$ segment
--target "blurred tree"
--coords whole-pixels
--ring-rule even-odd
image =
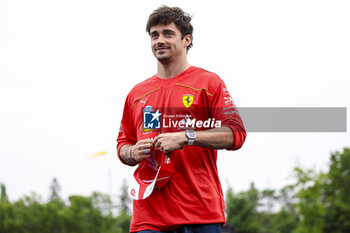
[[[319,233],[323,232],[346,233],[350,231],[350,148],[345,148],[343,152],[331,153],[330,166],[328,173],[317,172],[313,169],[307,169],[295,168],[294,173],[296,180],[294,184],[286,186],[280,190],[270,189],[259,191],[252,182],[248,191],[236,193],[229,187],[226,197],[227,226],[234,226],[235,233]],[[0,184],[0,233],[88,233],[92,232],[107,233],[124,233],[129,231],[131,207],[129,198],[127,194],[127,182],[123,181],[118,208],[119,212],[115,212],[115,206],[108,195],[95,192],[90,196],[69,196],[69,202],[62,201],[59,194],[60,188],[57,179],[53,179],[50,189],[51,191],[49,201],[44,203],[39,195],[33,193],[14,202],[10,202],[5,185]],[[229,227],[225,230],[233,229]]]
[[[122,214],[117,217],[113,216],[113,205],[109,195],[102,194],[94,192],[91,196],[87,197],[79,196],[73,196],[69,197],[69,202],[67,206],[63,200],[59,198],[59,195],[51,195],[51,200],[46,203],[42,202],[41,197],[34,193],[18,200],[12,203],[8,201],[4,185],[1,186],[0,203],[0,233],[30,233],[34,232],[39,233],[93,233],[97,232],[102,233],[106,233],[127,232],[129,228],[130,219],[129,215]],[[59,192],[52,192],[57,194]]]
[[[280,211],[273,215],[273,217],[269,223],[269,226],[270,232],[277,233],[291,233],[295,232],[295,230],[298,224],[298,220],[297,216],[293,215],[288,209],[283,206]]]
[[[66,208],[64,210],[63,214],[67,231],[71,233],[90,232],[98,232],[97,224],[99,224],[98,211],[93,209],[92,200],[91,202],[91,197],[86,197],[74,195],[69,197],[70,205]]]
[[[131,200],[129,196],[128,195],[128,185],[126,180],[123,180],[123,182],[121,188],[121,194],[119,197],[119,213],[117,219],[116,219],[119,230],[120,228],[120,233],[129,232],[130,226],[131,216],[131,210],[130,206],[131,204]]]
[[[286,185],[286,186],[282,188],[279,192],[279,194],[278,199],[281,206],[287,211],[291,213],[291,215],[296,216],[297,214],[296,205],[297,201],[296,194],[295,188],[296,189],[295,185]]]
[[[260,201],[259,199],[260,204],[263,208],[264,213],[265,212],[272,213],[275,205],[275,203],[277,199],[276,191],[271,189],[264,189],[260,194]]]
[[[236,233],[255,233],[259,232],[259,224],[256,218],[256,211],[258,204],[259,197],[258,196],[258,191],[255,187],[253,182],[250,188],[247,192],[242,192],[235,194],[230,186],[226,194],[226,206],[227,220],[228,224],[233,225]]]
[[[44,224],[46,219],[44,218],[46,217],[44,209],[45,209],[40,196],[35,193],[31,193],[31,194],[17,201],[12,204],[12,212],[10,217],[9,215],[8,228],[13,230],[10,231],[15,233],[19,232],[23,233],[38,232],[45,232],[45,228]]]
[[[298,202],[296,205],[298,212],[299,218],[299,222],[298,226],[296,230],[297,233],[321,233],[323,228],[324,223],[323,218],[325,214],[325,206],[322,200],[322,186],[324,182],[325,175],[321,173],[317,173],[314,169],[310,169],[304,170],[298,167],[294,169],[297,180],[296,187],[298,190],[295,196],[298,198]]]
[[[93,192],[92,197],[91,195],[91,200],[93,208],[99,211],[102,215],[103,216],[111,216],[113,212],[113,204],[111,199],[109,195],[107,194],[102,194],[97,192]]]
[[[296,207],[297,200],[295,197],[295,186],[293,185],[287,185],[284,187],[279,191],[279,195],[276,197],[279,202],[278,203],[280,209],[274,216],[271,221],[271,226],[272,232],[277,233],[293,233],[297,227],[298,223],[298,217]]]
[[[255,213],[258,223],[259,221],[259,232],[269,233],[275,232],[273,231],[273,227],[271,224],[275,216],[274,209],[275,203],[277,199],[276,192],[277,191],[270,189],[266,189],[259,192],[259,198],[257,207],[258,207],[256,214]]]
[[[0,232],[3,233],[11,232],[8,226],[12,224],[9,221],[11,214],[12,210],[11,207],[11,203],[9,203],[8,197],[6,192],[6,188],[4,184],[1,184],[0,187],[1,187],[0,190]]]
[[[66,228],[66,227],[63,214],[66,207],[66,206],[63,200],[59,199],[55,199],[48,202],[48,203],[44,204],[44,211],[43,216],[45,216],[44,227],[45,231],[43,232],[52,233],[64,233],[68,232]]]
[[[241,192],[237,194],[233,193],[232,188],[229,188],[226,195],[226,203],[227,223],[233,225],[236,233],[240,233],[242,232],[247,233],[251,232],[258,233],[293,233],[298,223],[297,214],[295,208],[294,190],[294,186],[286,186],[277,194],[276,190],[269,189],[259,192],[252,182],[250,189],[245,192]]]
[[[331,155],[330,164],[330,168],[328,174],[327,179],[324,185],[325,191],[325,202],[326,208],[324,218],[324,232],[330,232],[341,233],[350,232],[350,148],[344,148],[343,152],[336,152]]]
[[[0,200],[1,204],[3,202],[8,202],[8,197],[6,192],[6,188],[4,184],[0,184]]]
[[[55,200],[60,199],[59,193],[61,190],[61,188],[56,178],[55,177],[52,181],[51,185],[50,186],[50,192],[51,190],[49,200],[51,201]]]
[[[131,210],[130,206],[131,204],[131,200],[129,196],[128,195],[128,185],[126,180],[123,180],[121,188],[121,192],[120,199],[119,209],[121,213],[125,213],[129,215],[131,214]]]
[[[121,212],[117,218],[116,217],[116,222],[118,229],[117,233],[122,233],[129,232],[130,226],[130,222],[131,218],[130,215],[126,214],[125,212]]]

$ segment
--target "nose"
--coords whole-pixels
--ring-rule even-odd
[[[166,43],[165,42],[165,37],[161,34],[160,34],[157,39],[157,43],[160,44]]]
[[[166,42],[163,36],[159,36],[155,42],[155,47],[156,49],[160,47],[165,47]]]

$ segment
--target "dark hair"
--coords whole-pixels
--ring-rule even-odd
[[[191,19],[190,15],[184,12],[181,8],[177,7],[172,7],[164,6],[164,5],[153,11],[153,12],[149,17],[148,21],[147,22],[146,30],[150,35],[150,30],[153,26],[161,24],[162,25],[167,25],[173,22],[174,22],[178,29],[180,30],[181,34],[181,39],[182,39],[187,35],[191,35],[193,41],[193,37],[192,35],[193,31],[193,27],[191,24]],[[193,46],[192,41],[191,43],[187,48],[187,50]]]

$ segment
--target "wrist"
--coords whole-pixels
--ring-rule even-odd
[[[188,144],[188,137],[186,135],[186,131],[182,131],[181,133],[180,131],[180,138],[182,147],[183,146]]]
[[[131,146],[125,150],[125,157],[124,161],[130,165],[135,165],[139,162],[135,160],[132,156],[132,151],[134,146]]]
[[[187,143],[186,145],[190,146],[194,145],[194,143],[196,139],[196,132],[193,130],[186,130],[186,134],[185,134],[187,138]]]

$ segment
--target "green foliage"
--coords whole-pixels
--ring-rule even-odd
[[[123,213],[118,216],[113,216],[113,205],[109,195],[102,194],[94,192],[91,196],[87,197],[74,195],[69,197],[69,202],[65,203],[59,196],[57,191],[55,196],[50,195],[50,200],[46,203],[42,201],[40,197],[34,193],[18,200],[12,203],[9,202],[5,191],[5,186],[2,184],[0,198],[0,233],[31,233],[33,232],[40,233],[123,233],[129,231],[130,217],[127,213]]]
[[[130,224],[131,218],[130,213],[131,215],[131,210],[130,206],[131,204],[131,200],[128,195],[128,187],[127,182],[128,181],[124,180],[121,187],[121,194],[119,197],[120,201],[119,208],[119,215],[118,215],[116,224],[117,224],[119,231],[116,233],[121,233],[128,232]]]
[[[8,196],[7,198],[6,188],[4,184],[1,184],[0,187],[0,203],[3,203],[8,202]]]
[[[289,204],[282,207],[279,212],[274,212],[273,209],[274,205],[280,197],[275,190],[268,190],[258,191],[252,182],[250,189],[247,191],[234,194],[231,188],[229,188],[226,194],[226,204],[227,222],[232,225],[233,225],[236,233],[291,233],[296,228],[297,222],[297,218],[295,214],[294,206],[289,203],[291,202],[285,202]],[[288,189],[286,188],[283,193],[285,198]]]
[[[54,178],[50,187],[51,192],[49,200],[51,201],[55,200],[60,199],[59,193],[61,189],[59,184],[56,178]]]
[[[131,204],[130,199],[128,195],[128,185],[126,180],[123,180],[122,186],[121,189],[122,192],[119,198],[120,199],[120,203],[119,207],[121,214],[131,214],[131,210],[130,205]]]
[[[253,183],[247,191],[236,193],[230,187],[226,194],[226,209],[228,225],[233,225],[236,233],[346,233],[350,231],[350,148],[345,148],[343,152],[336,152],[331,154],[329,170],[325,173],[310,169],[294,168],[295,183],[284,186],[281,190],[258,190]],[[1,183],[0,188],[0,233],[93,233],[123,233],[128,232],[131,218],[130,200],[127,194],[127,185],[125,180],[121,188],[122,193],[119,197],[119,205],[114,205],[109,195],[94,192],[88,197],[72,195],[67,202],[63,201],[59,195],[60,187],[56,179],[53,179],[50,189],[50,199],[45,203],[38,194],[33,193],[14,202],[10,202],[6,192],[6,187]]]
[[[330,168],[328,174],[327,179],[324,186],[326,212],[324,218],[324,232],[328,232],[341,233],[350,232],[350,148],[345,148],[343,152],[336,152],[331,155],[331,161]]]
[[[323,196],[322,191],[325,178],[325,175],[321,173],[319,174],[311,169],[304,171],[300,168],[295,168],[296,178],[297,176],[298,180],[296,186],[300,188],[296,195],[298,199],[297,208],[299,212],[299,219],[300,221],[296,233],[318,233],[322,231],[324,225],[325,205],[322,200]]]
[[[118,229],[117,233],[122,233],[129,232],[129,228],[131,219],[130,214],[129,216],[126,212],[122,211],[116,219],[116,222]]]
[[[243,233],[258,232],[259,226],[257,219],[256,213],[258,197],[258,192],[255,188],[253,182],[249,191],[236,194],[235,195],[230,187],[228,190],[226,196],[226,202],[227,222],[233,225],[237,233]]]
[[[227,191],[226,198],[227,223],[234,225],[236,233],[270,233],[329,233],[327,232],[341,233],[350,232],[350,148],[345,148],[343,152],[338,152],[331,154],[330,165],[328,173],[318,172],[314,169],[303,169],[299,167],[294,169],[295,183],[286,186],[279,191],[273,190],[267,190],[259,191],[255,189],[253,183],[248,191],[235,194],[231,188]],[[274,210],[276,206],[279,210]]]

